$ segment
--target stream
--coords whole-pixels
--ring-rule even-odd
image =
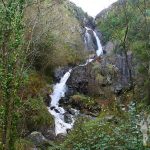
[[[59,100],[63,97],[65,97],[65,95],[67,88],[66,83],[70,76],[73,69],[69,69],[71,70],[67,71],[61,79],[60,82],[55,84],[53,88],[53,93],[50,95],[51,99],[51,103],[49,108],[48,109],[49,111],[53,116],[55,120],[55,133],[56,135],[61,134],[67,134],[67,131],[71,129],[72,129],[73,126],[75,121],[76,116],[78,113],[78,111],[76,110],[72,110],[74,111],[76,115],[71,115],[72,122],[70,124],[65,122],[64,119],[64,115],[66,112],[63,107],[59,107]],[[87,40],[89,40],[89,36],[90,36],[88,32],[89,30],[93,31],[93,34],[96,40],[98,49],[97,48],[96,53],[97,57],[101,56],[103,53],[102,46],[99,38],[96,33],[96,32],[91,29],[87,27],[85,27],[86,31],[85,36],[87,36]],[[91,58],[87,59],[85,64],[78,65],[81,66],[86,66],[86,65],[94,60],[94,58]]]

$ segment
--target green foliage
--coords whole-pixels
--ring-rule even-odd
[[[84,53],[80,51],[79,53],[79,47],[83,47],[79,43],[77,47],[75,44],[75,46],[68,43],[64,43],[64,38],[62,41],[62,37],[57,37],[53,35],[50,33],[44,41],[44,39],[38,43],[37,48],[38,53],[37,54],[34,64],[34,65],[38,71],[39,71],[45,75],[50,78],[51,77],[53,76],[53,70],[58,67],[61,66],[72,65],[79,64],[84,57]],[[59,44],[58,42],[59,40]]]
[[[62,146],[62,147],[67,149],[70,150],[82,150],[80,149],[87,150],[102,150],[113,149],[117,150],[124,149],[131,149],[135,150],[140,149],[144,149],[142,142],[142,139],[141,134],[139,130],[136,125],[135,114],[135,112],[130,112],[125,118],[121,116],[120,112],[118,112],[120,116],[120,117],[116,115],[114,116],[113,117],[112,112],[102,112],[101,116],[94,120],[85,122],[80,120],[80,121],[73,131],[70,133],[67,139]]]
[[[35,148],[33,147],[35,147],[33,143],[24,139],[17,139],[14,146],[15,148],[15,150],[31,150]]]
[[[24,81],[24,77],[22,73],[24,72],[23,67],[24,69],[25,59],[26,57],[25,52],[23,48],[24,40],[24,32],[23,21],[24,7],[25,1],[23,0],[16,1],[14,0],[10,0],[6,1],[2,1],[0,4],[0,21],[1,19],[0,28],[0,47],[1,51],[0,56],[0,80],[1,80],[0,84],[1,98],[0,96],[1,102],[1,109],[0,115],[1,121],[0,128],[2,128],[2,133],[3,133],[2,137],[3,147],[5,149],[10,149],[10,150],[14,148],[13,145],[17,135],[17,129],[16,127],[18,123],[18,121],[20,117],[19,111],[18,111],[21,105],[20,98],[18,94],[18,91],[21,85]]]

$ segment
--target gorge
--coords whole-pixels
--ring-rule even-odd
[[[32,0],[28,1],[24,0],[2,0],[0,3],[0,100],[0,150],[150,150],[150,43],[150,30],[149,26],[150,22],[150,0],[119,0],[115,2],[107,8],[103,10],[94,18],[69,0]],[[106,0],[95,0],[96,7],[100,8]],[[91,13],[94,9],[90,3],[94,0],[83,2],[83,5],[89,5]]]

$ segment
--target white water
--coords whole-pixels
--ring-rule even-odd
[[[97,43],[98,50],[97,48],[96,52],[97,56],[99,56],[103,54],[102,46],[99,38],[96,33],[96,32],[91,29],[87,27],[84,28],[86,28],[86,32],[90,30],[92,30]]]
[[[60,98],[64,97],[65,96],[66,88],[66,83],[68,79],[70,76],[70,74],[72,70],[71,69],[66,73],[65,74],[61,79],[59,84],[58,82],[54,87],[54,92],[50,96],[52,100],[51,102],[51,106],[55,106],[55,107],[59,105],[59,102]]]
[[[59,100],[63,97],[65,96],[66,88],[66,83],[68,79],[70,76],[72,70],[71,69],[61,78],[60,82],[55,85],[53,89],[53,93],[50,95],[51,99],[51,105],[49,109],[48,107],[49,112],[54,116],[55,120],[55,131],[56,135],[61,133],[65,134],[67,133],[67,129],[71,129],[74,123],[74,119],[72,115],[71,118],[72,116],[72,123],[70,124],[64,122],[64,116],[65,110],[61,107],[59,107]],[[54,107],[53,108],[53,109],[50,108]]]
[[[90,33],[89,35],[88,30],[87,29],[85,33],[85,37],[84,41],[85,39],[85,44],[87,44],[90,40]]]
[[[99,56],[103,54],[102,46],[100,40],[95,31],[93,31],[95,37],[97,42],[97,45],[98,49],[96,51],[97,56]]]
[[[95,59],[90,58],[88,59],[87,60],[85,64],[78,65],[82,67],[87,65],[89,63],[93,61]]]
[[[61,78],[60,82],[55,85],[54,85],[53,89],[53,93],[50,95],[51,99],[51,103],[49,108],[48,109],[50,113],[54,116],[55,122],[55,131],[56,135],[61,134],[65,134],[67,133],[67,129],[71,129],[73,127],[75,120],[74,116],[72,114],[71,117],[72,121],[69,125],[69,123],[65,123],[64,118],[64,114],[66,111],[61,107],[59,107],[59,100],[63,97],[65,96],[66,88],[66,83],[69,78],[72,71],[72,69],[69,70],[69,71],[65,73],[65,75]],[[102,53],[102,47],[99,39],[96,33],[91,29],[87,27],[85,27],[86,29],[86,33],[88,37],[89,35],[88,30],[92,30],[96,39],[97,43],[98,49],[96,52],[97,56],[100,56]],[[86,66],[86,65],[94,60],[94,58],[88,58],[85,64],[78,65],[81,66]],[[75,109],[74,111],[76,111]]]

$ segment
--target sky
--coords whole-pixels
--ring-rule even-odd
[[[113,3],[117,1],[118,0],[69,0],[75,3],[76,5],[80,7],[91,16],[95,17],[100,11],[106,8]]]

